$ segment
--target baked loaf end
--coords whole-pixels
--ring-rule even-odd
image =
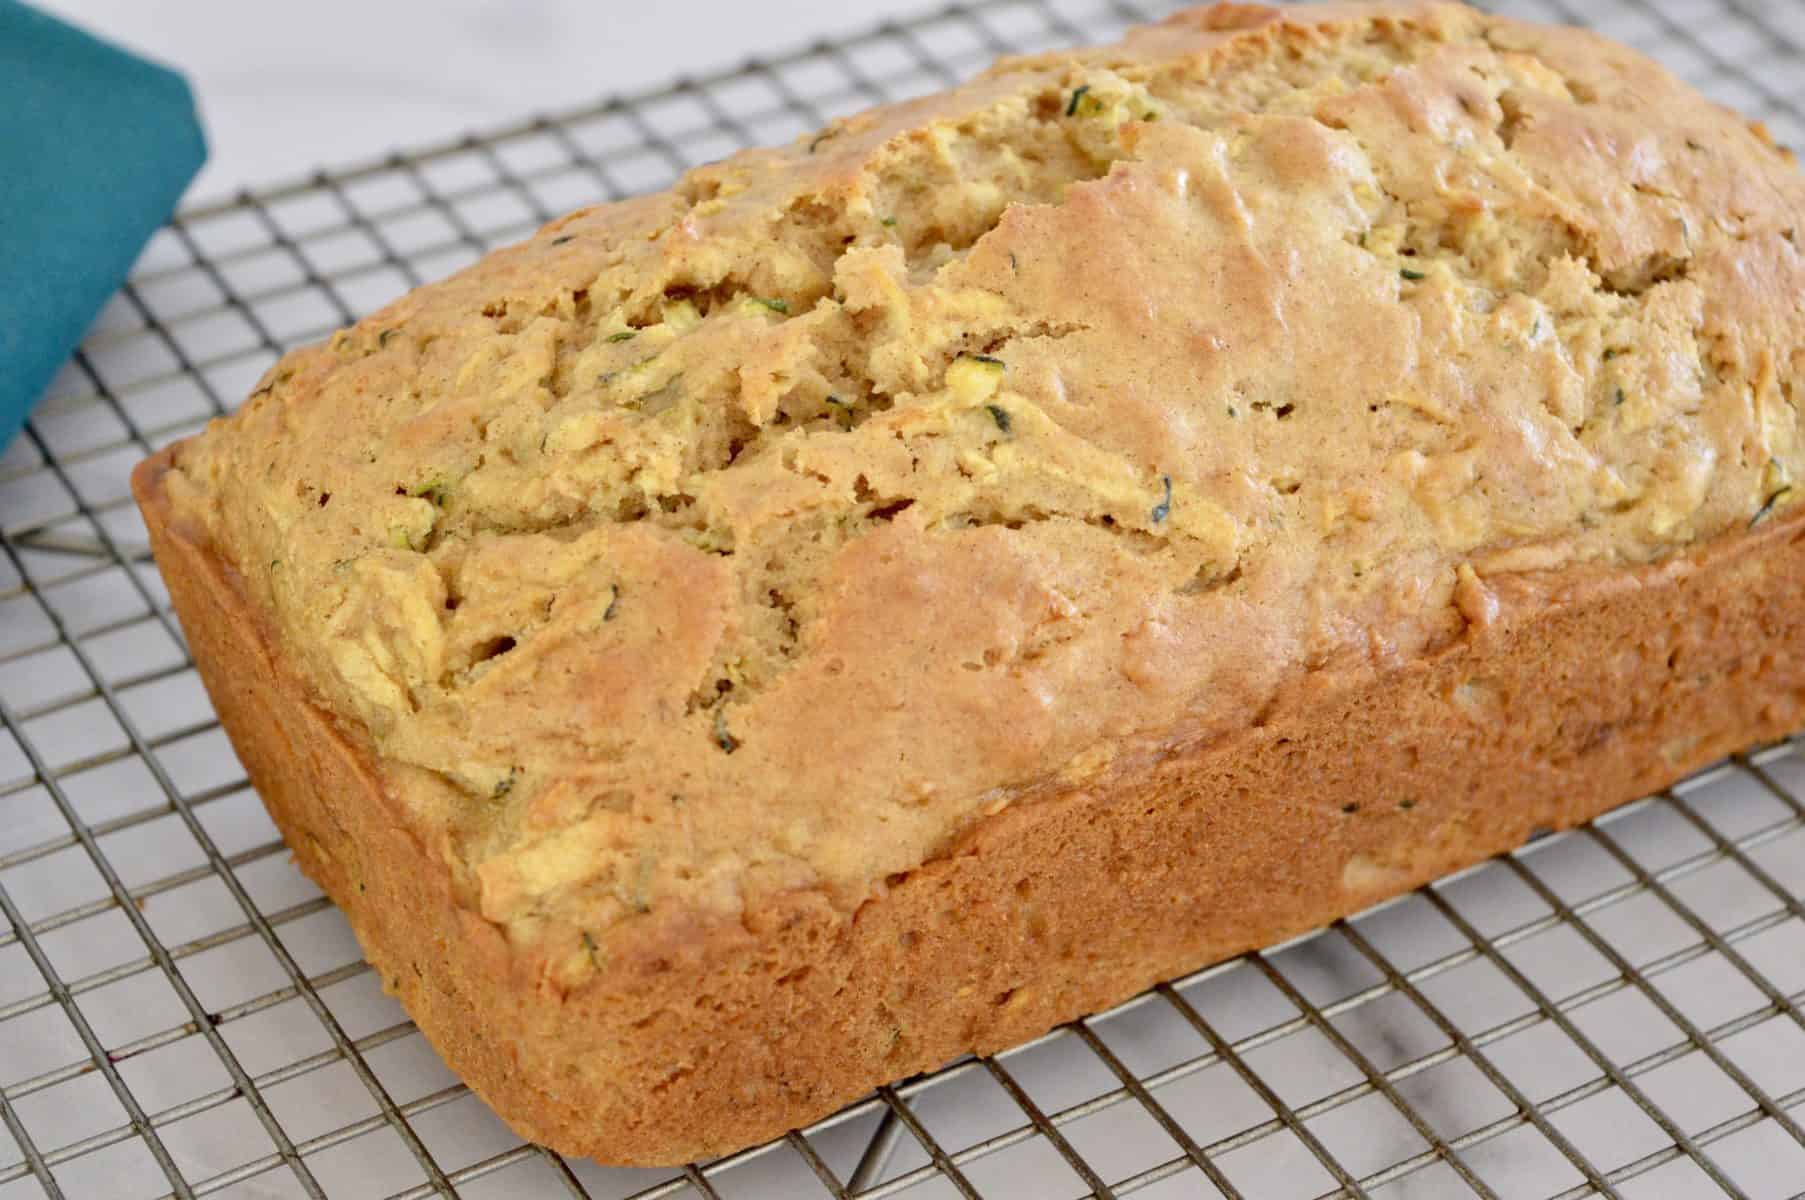
[[[875,929],[910,874],[1009,831],[1055,855],[1060,838],[1030,831],[1037,805],[1120,792],[1217,747],[1438,661],[1512,614],[1559,606],[1548,577],[1655,589],[1663,568],[1787,524],[1804,486],[1805,185],[1786,152],[1635,53],[1580,31],[1536,28],[1445,4],[1343,4],[1306,9],[1227,5],[1185,13],[1103,49],[1005,61],[963,89],[853,117],[780,150],[752,151],[690,173],[671,192],[578,212],[273,367],[245,407],[140,472],[161,563],[231,592],[172,585],[200,657],[267,654],[265,677],[208,686],[283,689],[293,745],[245,749],[256,703],[235,690],[226,721],[305,864],[325,881],[428,1033],[524,1131],[586,1153],[644,1162],[724,1149],[825,1110],[871,1083],[1118,998],[1146,978],[1365,904],[1526,832],[1435,825],[1426,798],[1393,815],[1436,846],[1403,866],[1347,851],[1328,869],[1337,894],[1126,956],[1105,981],[1041,997],[1005,1025],[914,1030],[863,1015],[825,1038],[884,1027],[887,1045],[756,1080],[682,1128],[643,1117],[710,1073],[685,1006],[723,1005],[722,1037],[766,1037],[743,1003],[620,980],[731,961],[736,977],[807,975],[858,919]],[[1727,733],[1613,765],[1591,809],[1734,743]],[[1448,721],[1516,719],[1454,671],[1433,703]],[[605,993],[625,1010],[590,1041],[541,1017]],[[322,789],[367,789],[384,838],[359,833],[369,810],[317,827]],[[1783,729],[1797,704],[1749,711],[1741,732]],[[1220,804],[1278,803],[1272,795],[1223,783]]]

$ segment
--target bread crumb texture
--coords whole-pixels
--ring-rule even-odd
[[[1106,48],[1005,61],[960,90],[851,117],[781,149],[752,151],[694,170],[669,192],[580,211],[274,366],[242,409],[184,448],[168,484],[179,514],[223,555],[327,709],[369,743],[461,898],[573,987],[601,966],[612,934],[661,909],[731,916],[789,889],[818,889],[848,912],[1000,810],[1248,725],[1300,674],[1330,667],[1375,670],[1434,651],[1490,617],[1488,579],[1576,564],[1645,563],[1771,518],[1804,494],[1805,187],[1790,155],[1641,56],[1587,33],[1528,26],[1452,5],[1347,5],[1285,10],[1232,4],[1185,13]]]

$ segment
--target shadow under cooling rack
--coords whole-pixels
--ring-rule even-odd
[[[834,115],[947,85],[1002,53],[1105,38],[1175,6],[1072,0],[979,0],[849,39],[184,212],[160,234],[0,466],[0,1183],[0,1197],[655,1197],[1490,1196],[1805,1197],[1805,746],[1795,740],[1717,767],[1662,795],[1289,945],[1212,968],[1012,1051],[902,1083],[767,1147],[674,1171],[607,1170],[520,1143],[446,1070],[364,964],[341,916],[293,866],[215,722],[145,546],[125,482],[135,460],[232,406],[277,356],[580,205],[665,186],[687,166],[814,129]],[[1588,23],[1655,55],[1711,95],[1766,122],[1780,142],[1805,141],[1805,5],[1792,0],[1528,0],[1491,6],[1536,19]]]

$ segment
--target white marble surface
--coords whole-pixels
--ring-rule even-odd
[[[869,0],[849,4],[816,0],[583,2],[579,0],[310,0],[305,5],[225,0],[35,0],[44,8],[142,53],[183,69],[196,88],[211,147],[211,159],[189,194],[190,203],[298,176],[320,165],[345,163],[631,90],[866,27],[932,7],[932,0]]]

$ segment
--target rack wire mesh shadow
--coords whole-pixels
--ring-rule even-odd
[[[439,1062],[362,961],[342,917],[292,866],[214,720],[146,548],[125,484],[136,459],[227,410],[278,355],[579,205],[664,186],[687,166],[813,129],[838,113],[948,85],[1001,53],[1099,39],[1177,6],[1162,0],[976,0],[856,37],[187,211],[162,231],[0,466],[0,1176],[0,1197],[115,1197],[852,1196],[1805,1196],[1805,744],[1798,739],[1725,763],[1659,796],[1289,945],[1212,968],[1010,1052],[907,1081],[768,1146],[674,1171],[608,1171],[518,1142]],[[1805,143],[1805,7],[1794,0],[1502,0],[1493,7],[1537,19],[1589,23],[1662,59],[1709,94],[1767,123],[1780,142]]]

